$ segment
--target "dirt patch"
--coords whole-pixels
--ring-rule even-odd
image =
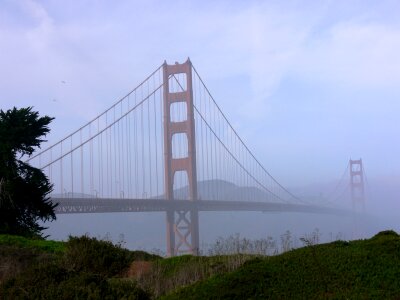
[[[152,262],[146,261],[134,261],[130,266],[127,272],[127,277],[136,279],[140,279],[143,276],[147,274],[151,271],[152,267]]]

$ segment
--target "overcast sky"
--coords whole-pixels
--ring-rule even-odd
[[[166,59],[168,63],[182,62],[190,58],[209,88],[214,97],[250,148],[269,171],[285,185],[293,186],[340,179],[349,158],[363,158],[368,177],[394,181],[400,178],[400,1],[395,1],[121,1],[66,1],[0,0],[0,108],[34,106],[40,113],[56,117],[49,140],[55,142],[101,112],[134,87]]]

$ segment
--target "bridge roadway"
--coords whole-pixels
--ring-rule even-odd
[[[248,211],[271,212],[294,212],[341,215],[350,213],[348,211],[336,208],[312,205],[297,204],[279,203],[257,202],[209,200],[200,200],[196,201],[184,200],[148,199],[127,199],[105,198],[52,198],[53,203],[59,203],[55,210],[56,214],[98,213],[137,212],[153,212],[172,211],[187,210],[210,211]]]

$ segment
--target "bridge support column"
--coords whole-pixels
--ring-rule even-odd
[[[181,64],[169,65],[165,62],[163,66],[163,97],[164,117],[163,121],[164,127],[164,150],[165,172],[164,176],[165,184],[165,198],[168,200],[174,200],[174,183],[175,173],[179,171],[184,171],[188,179],[189,198],[192,202],[197,200],[197,186],[196,163],[195,140],[195,130],[192,81],[192,66],[189,58],[185,63]],[[168,256],[173,256],[186,253],[189,254],[197,255],[199,250],[199,232],[198,211],[194,209],[192,210],[182,210],[168,211],[166,216],[167,230],[167,252]],[[175,134],[182,134],[186,134],[188,154],[187,157],[174,158],[172,144],[172,139]],[[185,104],[187,113],[186,120],[175,122],[171,120],[171,104],[178,103]],[[171,82],[178,87],[178,91],[171,91]],[[178,79],[184,74],[185,79],[182,83]]]
[[[361,159],[357,160],[349,160],[350,177],[350,181],[351,197],[353,212],[354,213],[353,220],[353,239],[357,239],[362,238],[364,234],[362,218],[361,214],[365,213],[365,199],[364,180],[364,176],[362,160]]]
[[[365,196],[364,185],[363,168],[362,159],[357,160],[349,160],[350,170],[350,178],[351,198],[354,211],[359,210],[359,205],[364,212],[365,208]]]

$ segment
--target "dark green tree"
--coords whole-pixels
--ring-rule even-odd
[[[18,234],[27,236],[38,235],[44,228],[37,223],[40,221],[50,221],[55,219],[54,209],[56,205],[52,203],[49,197],[52,187],[46,175],[39,169],[32,167],[21,159],[25,156],[29,156],[46,140],[42,139],[50,130],[48,126],[50,122],[55,119],[47,116],[40,117],[38,112],[32,111],[32,107],[18,109],[14,108],[6,111],[0,110],[0,233]]]

